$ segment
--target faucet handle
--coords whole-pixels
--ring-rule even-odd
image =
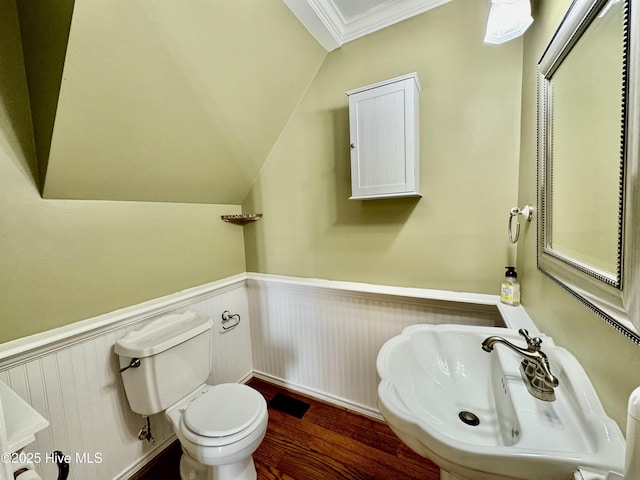
[[[540,351],[541,347],[542,341],[539,337],[531,337],[526,329],[522,328],[519,330],[519,334],[523,336],[526,340],[529,351]]]

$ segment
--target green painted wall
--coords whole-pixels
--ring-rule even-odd
[[[0,343],[53,328],[245,271],[243,234],[240,227],[222,222],[219,217],[222,213],[240,213],[239,205],[178,204],[93,201],[48,201],[41,198],[37,189],[36,160],[15,2],[0,2],[0,29],[3,33],[0,43],[0,81],[0,325]]]
[[[414,18],[348,44],[329,54],[267,159],[254,186],[243,205],[243,211],[265,213],[262,221],[245,228],[247,268],[251,271],[353,281],[490,293],[497,293],[506,264],[514,261],[515,252],[507,241],[506,226],[509,209],[516,205],[518,169],[522,44],[520,39],[498,47],[482,43],[488,4],[474,0],[457,0]],[[421,177],[422,200],[404,199],[359,201],[347,200],[351,193],[348,124],[348,100],[345,91],[414,71],[418,73],[423,91],[420,99]]]
[[[540,329],[553,337],[556,342],[570,351],[579,359],[594,384],[607,411],[624,429],[628,396],[640,382],[637,373],[640,369],[640,349],[591,312],[538,270],[536,266],[536,231],[534,222],[525,226],[518,244],[518,264],[522,279],[522,302],[529,314]],[[553,2],[537,2],[534,14],[535,22],[525,36],[522,105],[522,120],[519,183],[519,204],[536,203],[536,158],[537,132],[536,128],[537,102],[536,66],[546,46],[569,6],[570,0]]]

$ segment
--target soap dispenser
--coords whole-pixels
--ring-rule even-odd
[[[505,280],[501,286],[501,296],[500,298],[501,302],[506,304],[516,306],[520,304],[520,286],[517,280],[517,274],[514,266],[506,266]]]

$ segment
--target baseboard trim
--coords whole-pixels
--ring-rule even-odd
[[[378,410],[351,401],[291,382],[282,379],[259,371],[254,371],[253,376],[258,379],[271,383],[278,386],[307,396],[326,403],[336,406],[341,407],[356,413],[373,419],[379,421],[385,422],[384,418]]]
[[[147,466],[149,465],[177,440],[175,433],[173,433],[161,442],[155,445],[153,449],[147,453],[113,479],[114,480],[132,480],[138,477]]]
[[[248,373],[243,377],[236,382],[237,383],[241,384],[245,384],[249,382],[255,376],[253,371],[252,371]]]

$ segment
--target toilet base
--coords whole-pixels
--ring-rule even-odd
[[[231,464],[212,466],[204,465],[192,458],[184,450],[180,462],[180,476],[181,480],[257,480],[257,474],[252,456]]]

